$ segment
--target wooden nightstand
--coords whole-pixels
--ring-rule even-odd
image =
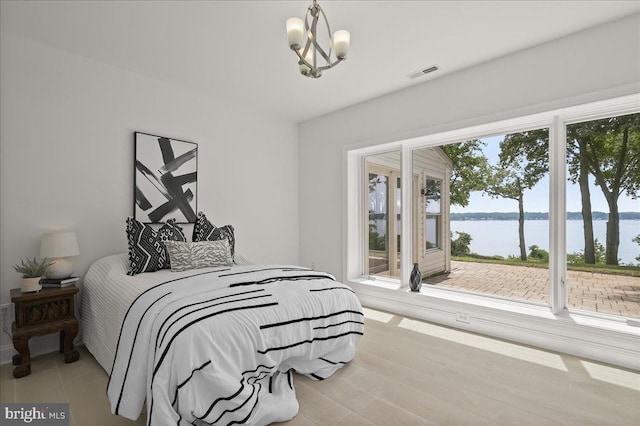
[[[30,293],[22,293],[20,289],[11,289],[11,301],[15,304],[15,320],[12,325],[13,345],[19,353],[13,357],[14,370],[13,375],[16,379],[31,374],[31,360],[28,342],[31,337],[38,335],[44,335],[60,331],[60,353],[64,353],[66,363],[74,362],[79,359],[79,353],[73,349],[73,341],[79,330],[78,322],[74,315],[75,303],[75,294],[80,290],[74,285],[61,288],[43,288],[40,292]]]

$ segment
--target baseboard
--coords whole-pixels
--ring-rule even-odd
[[[547,306],[529,306],[506,301],[494,303],[476,303],[461,296],[456,300],[439,295],[434,291],[432,296],[421,294],[412,294],[405,291],[384,289],[358,283],[349,283],[358,295],[363,305],[374,308],[447,326],[537,347],[548,350],[606,363],[627,369],[640,370],[640,328],[627,325],[623,319],[600,316],[578,314],[565,312],[559,315],[553,315]],[[458,312],[468,316],[469,322],[460,322],[457,317]]]

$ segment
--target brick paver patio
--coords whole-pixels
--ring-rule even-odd
[[[536,302],[549,303],[548,288],[548,269],[494,264],[453,261],[451,274],[424,279],[424,283],[510,298]],[[640,319],[640,277],[635,277],[574,271],[567,271],[569,307]]]

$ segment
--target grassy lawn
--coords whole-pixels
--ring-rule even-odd
[[[640,266],[626,266],[599,264],[594,265],[590,264],[567,264],[567,270],[607,274],[631,276],[634,277],[640,277]],[[519,266],[542,268],[548,268],[548,262],[542,260],[532,259],[525,261],[518,259],[495,259],[488,257],[460,256],[452,256],[452,260],[481,263],[502,264],[506,265]]]

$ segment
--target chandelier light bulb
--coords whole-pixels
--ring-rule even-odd
[[[301,61],[299,61],[299,67],[300,73],[306,76],[307,75],[311,72],[311,68]],[[311,66],[313,63],[313,56],[312,47],[311,49],[310,47],[305,56],[306,63],[307,61]],[[300,47],[299,52],[300,56],[302,56],[304,49]]]
[[[304,22],[299,18],[294,17],[290,18],[286,21],[286,26],[288,42],[291,49],[299,50],[302,45],[304,29]]]
[[[350,33],[345,30],[339,30],[334,33],[333,37],[335,52],[337,58],[342,60],[346,59],[349,50],[350,40]]]

